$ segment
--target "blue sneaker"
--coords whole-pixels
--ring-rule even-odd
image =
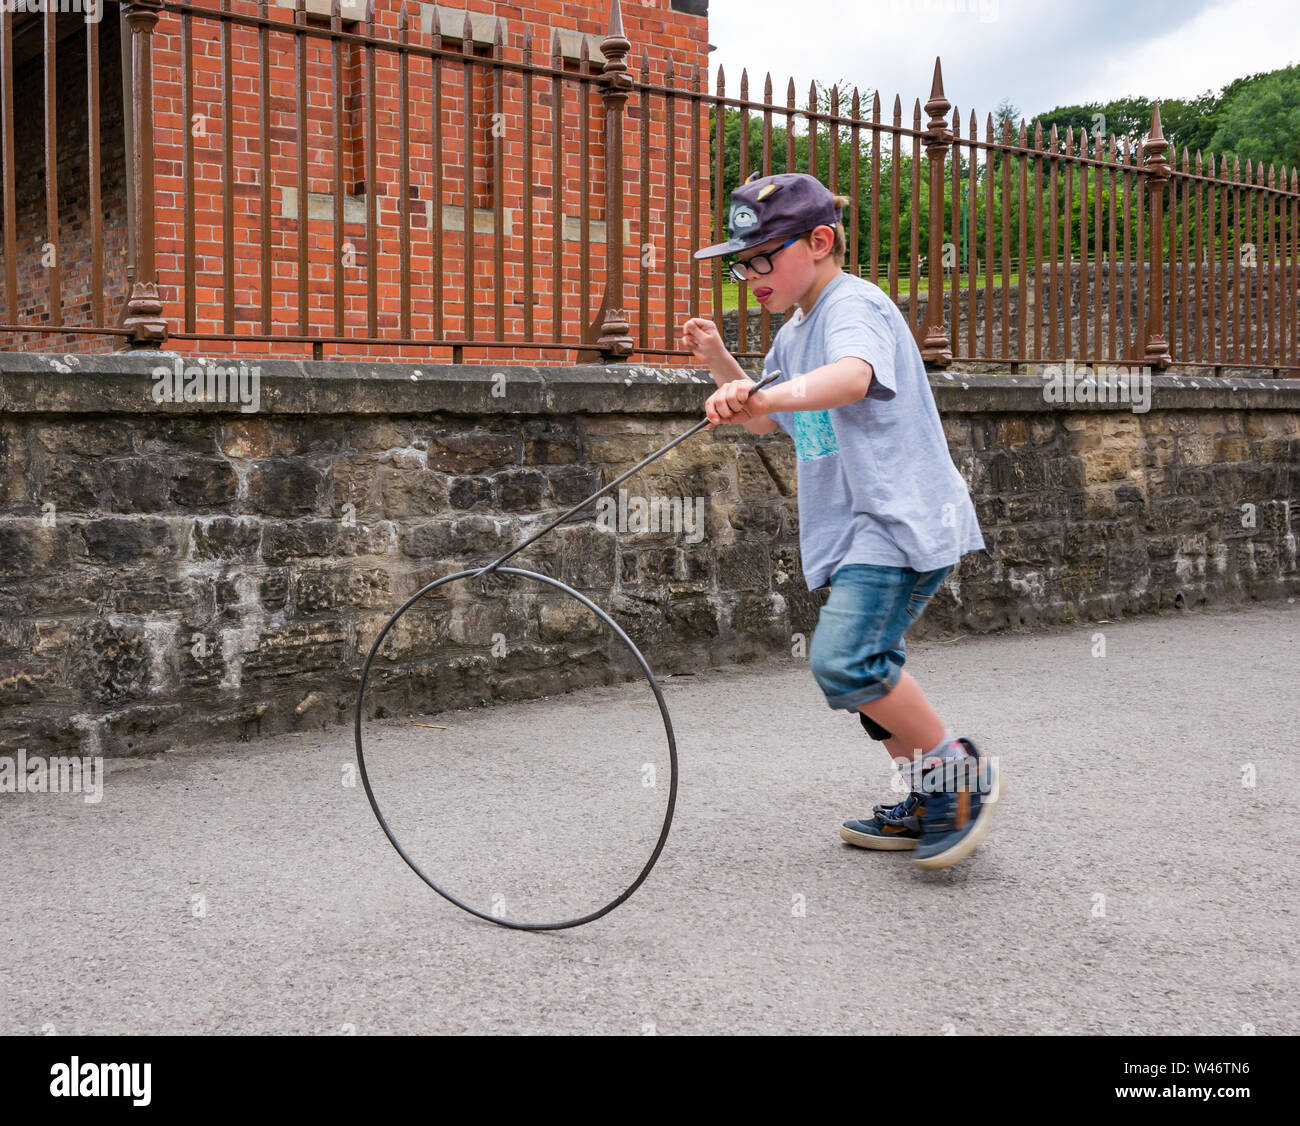
[[[953,865],[968,857],[983,841],[988,834],[1001,792],[1001,781],[996,764],[989,756],[982,756],[971,739],[959,738],[969,754],[964,759],[945,762],[926,771],[921,781],[921,799],[923,803],[920,819],[921,838],[914,852],[914,863],[925,869],[939,869]]]
[[[922,837],[920,819],[922,794],[912,791],[904,801],[893,806],[875,805],[871,819],[847,821],[841,825],[840,834],[842,840],[858,847],[880,850],[910,850],[916,848]]]

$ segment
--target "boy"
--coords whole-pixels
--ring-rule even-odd
[[[770,313],[797,307],[778,331],[764,363],[764,376],[779,369],[782,378],[759,392],[728,352],[713,322],[695,317],[683,324],[682,343],[709,367],[719,388],[704,405],[711,424],[736,423],[759,435],[782,427],[796,443],[801,562],[809,590],[830,586],[809,651],[811,669],[831,708],[856,712],[870,735],[883,742],[911,790],[903,802],[875,806],[873,817],[844,822],[839,833],[844,842],[869,849],[910,850],[920,868],[945,868],[971,855],[989,830],[1000,786],[996,763],[943,724],[911,675],[904,672],[904,635],[964,553],[985,547],[968,490],[950,455],[919,350],[900,310],[878,286],[844,271],[845,237],[839,216],[848,199],[834,196],[815,178],[801,173],[755,174],[731,194],[728,241],[696,251],[696,259],[732,254],[731,271]]]

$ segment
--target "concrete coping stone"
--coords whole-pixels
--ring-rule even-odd
[[[715,385],[707,369],[620,363],[558,366],[479,363],[463,364],[250,358],[141,351],[96,355],[0,352],[0,414],[241,414],[239,400],[159,401],[155,394],[163,383],[159,372],[206,365],[258,372],[257,413],[276,415],[530,414],[697,413]],[[938,370],[928,375],[938,408],[945,413],[1131,410],[1129,401],[1053,401],[1046,397],[1043,378],[1035,373],[982,373]],[[1300,409],[1300,380],[1152,374],[1151,410]]]

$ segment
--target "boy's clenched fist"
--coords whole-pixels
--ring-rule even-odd
[[[692,318],[687,320],[683,326],[681,340],[684,347],[690,350],[695,358],[704,363],[711,365],[720,361],[729,354],[715,324],[710,320],[702,318]]]
[[[756,382],[746,378],[730,381],[721,387],[706,401],[705,412],[710,421],[709,429],[720,423],[730,423],[743,424],[764,417],[767,413],[763,401],[763,391],[753,392]]]

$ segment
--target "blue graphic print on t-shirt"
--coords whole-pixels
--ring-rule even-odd
[[[794,426],[794,438],[797,460],[801,462],[834,455],[840,452],[828,410],[797,412],[793,414]]]

